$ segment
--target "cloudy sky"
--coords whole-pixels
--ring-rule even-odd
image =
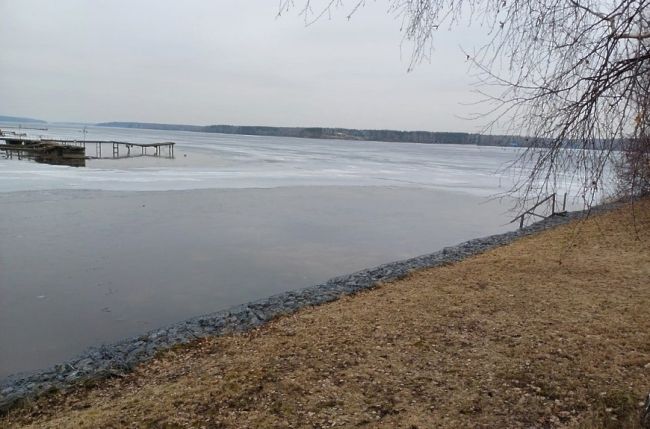
[[[348,22],[344,8],[308,27],[295,9],[277,19],[278,0],[0,0],[0,114],[35,117],[51,121],[137,121],[196,124],[226,124],[411,129],[447,131],[476,131],[480,124],[461,118],[477,110],[466,105],[477,98],[471,91],[472,80],[461,48],[476,46],[479,32],[466,29],[440,32],[432,59],[408,74],[409,46],[403,44],[399,18],[388,14],[385,0],[370,1]]]

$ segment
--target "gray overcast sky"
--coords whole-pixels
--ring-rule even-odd
[[[345,9],[306,28],[296,9],[276,19],[278,4],[276,0],[0,0],[0,114],[35,117],[51,121],[137,121],[198,124],[227,124],[412,129],[448,131],[475,131],[480,124],[458,118],[477,109],[462,105],[477,99],[470,91],[472,81],[460,45],[471,48],[478,32],[463,28],[453,32],[440,32],[431,63],[422,63],[414,72],[408,73],[409,47],[401,46],[400,20],[386,13],[386,1],[369,2],[349,22],[345,18]]]

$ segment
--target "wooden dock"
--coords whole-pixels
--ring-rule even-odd
[[[42,142],[32,142],[25,144],[10,144],[0,145],[0,151],[4,152],[7,158],[12,159],[15,157],[20,160],[24,158],[29,159],[33,159],[39,162],[51,164],[77,166],[85,166],[85,149],[77,146],[72,146]]]
[[[173,160],[175,142],[141,143],[127,142],[123,141],[95,140],[54,139],[36,138],[29,138],[23,135],[12,132],[4,132],[0,131],[0,140],[4,140],[6,144],[0,146],[0,151],[4,151],[8,157],[18,156],[33,157],[37,155],[47,155],[52,158],[57,154],[63,159],[77,158],[90,159],[120,159],[142,156],[165,157]],[[103,156],[103,146],[110,146],[110,156]],[[86,150],[89,146],[95,149],[94,157],[87,154]]]
[[[118,141],[90,140],[74,140],[60,139],[52,140],[44,139],[43,142],[49,142],[86,148],[89,145],[94,145],[96,156],[88,156],[87,159],[97,159],[124,158],[136,156],[150,156],[174,158],[174,150],[175,142],[141,143]],[[110,145],[112,157],[102,157],[102,145]],[[135,152],[131,150],[135,148]]]

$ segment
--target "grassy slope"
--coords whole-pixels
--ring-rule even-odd
[[[165,354],[125,378],[105,381],[93,388],[78,389],[66,395],[54,394],[8,416],[0,426],[69,427],[329,427],[333,426],[402,428],[459,427],[544,427],[583,426],[634,427],[641,398],[650,388],[650,200],[636,206],[636,233],[627,208],[528,238],[460,263],[415,273],[407,279],[276,321],[251,333],[206,340]]]

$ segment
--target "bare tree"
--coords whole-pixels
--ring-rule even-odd
[[[517,161],[526,173],[512,190],[525,202],[555,188],[559,177],[567,177],[580,184],[586,204],[590,205],[613,158],[619,157],[619,149],[625,149],[623,159],[635,159],[635,183],[644,183],[639,176],[647,173],[649,108],[650,43],[649,0],[386,0],[388,11],[401,17],[404,36],[412,48],[410,68],[429,57],[437,29],[456,26],[470,20],[479,21],[486,30],[489,42],[466,54],[478,72],[483,118],[487,119],[486,132],[497,127],[509,133],[528,137],[530,146]],[[308,23],[316,20],[338,8],[347,8],[348,17],[357,12],[365,5],[365,0],[281,0],[280,13],[297,7]]]

